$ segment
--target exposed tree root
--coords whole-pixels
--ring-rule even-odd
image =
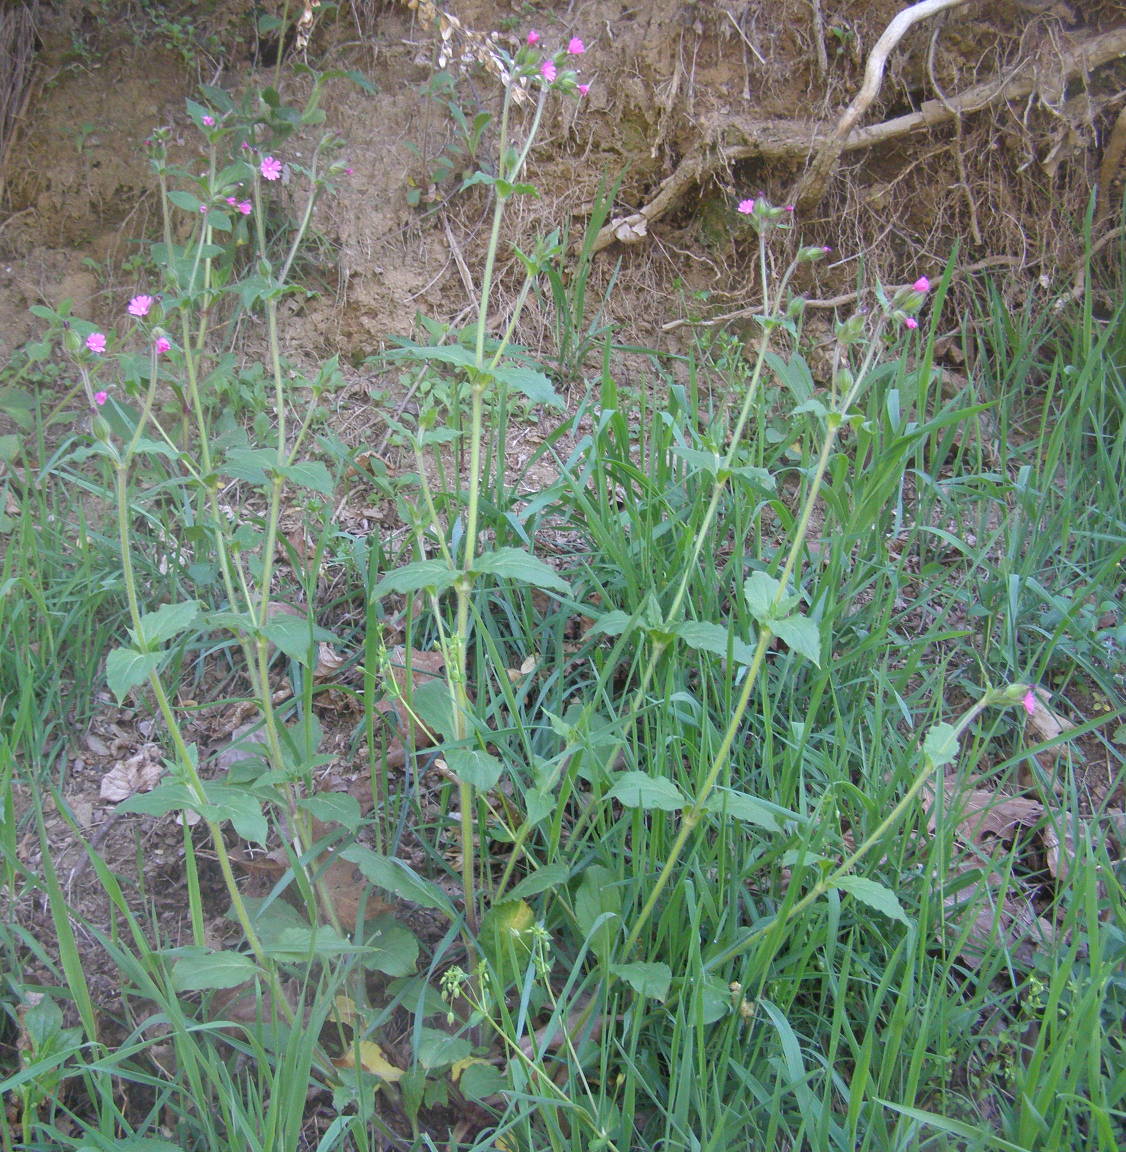
[[[805,158],[815,151],[819,159],[832,153],[831,168],[844,153],[866,148],[948,123],[954,118],[1028,96],[1046,86],[1042,62],[1028,58],[1006,76],[996,76],[954,95],[924,102],[917,111],[865,128],[846,127],[847,135],[837,140],[840,125],[849,118],[847,112],[833,129],[797,119],[761,119],[733,116],[716,125],[709,138],[686,155],[672,174],[662,182],[656,196],[637,213],[612,219],[599,233],[593,246],[596,252],[614,242],[637,243],[646,238],[648,226],[677,206],[689,189],[733,163],[748,159],[791,160]],[[1126,55],[1126,26],[1090,37],[1070,47],[1058,57],[1058,66],[1051,78],[1051,87],[1058,92],[1067,81]],[[864,112],[862,106],[851,123]],[[849,108],[856,108],[860,96]]]

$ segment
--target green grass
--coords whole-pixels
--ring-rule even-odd
[[[135,839],[134,864],[110,863],[70,806],[67,771],[90,716],[107,711],[105,660],[110,651],[169,656],[152,679],[131,682],[120,722],[146,720],[181,787],[193,702],[255,700],[233,632],[265,647],[268,620],[237,618],[212,547],[222,533],[177,454],[151,451],[125,491],[126,532],[111,524],[117,458],[80,432],[50,448],[41,412],[26,431],[22,495],[9,519],[0,582],[0,759],[1,1149],[481,1149],[632,1152],[1119,1148],[1126,1134],[1121,836],[1124,644],[1122,597],[1126,304],[1105,324],[1081,300],[1072,315],[1010,310],[988,286],[965,322],[966,384],[953,394],[931,369],[945,280],[916,334],[881,342],[840,435],[822,458],[828,419],[797,340],[779,333],[762,378],[735,348],[715,339],[678,360],[652,353],[645,381],[627,379],[579,284],[552,273],[564,372],[579,375],[603,336],[601,368],[523,468],[548,464],[556,479],[536,491],[505,457],[509,400],[471,396],[501,361],[442,344],[413,355],[430,371],[460,371],[453,414],[436,407],[403,433],[438,479],[431,490],[403,477],[387,487],[408,530],[401,546],[347,537],[330,516],[347,454],[327,432],[321,450],[338,471],[299,489],[316,556],[270,582],[271,474],[214,443],[217,474],[238,459],[248,525],[228,538],[250,591],[282,592],[309,610],[289,631],[276,628],[272,688],[288,681],[293,694],[258,712],[277,745],[167,804],[159,791],[116,818]],[[438,762],[401,723],[407,762],[390,767],[379,701],[393,686],[384,627],[402,608],[407,650],[445,649],[450,680],[405,693],[412,713],[437,735]],[[1034,826],[970,843],[964,809],[969,789],[1043,804]],[[349,928],[322,894],[328,866],[346,861],[368,880],[362,898],[398,897],[397,912]],[[280,863],[263,895],[233,900],[215,870],[262,828]],[[308,653],[311,620],[332,624],[361,670],[336,688],[357,710],[342,721]],[[1034,682],[1077,727],[1040,743],[1004,686]],[[376,803],[369,816],[317,782],[343,765],[370,774]],[[180,845],[174,918],[149,836]],[[158,604],[191,619],[168,647],[144,640]],[[796,601],[773,616],[753,594],[786,572]],[[479,430],[478,487],[451,465]],[[225,840],[171,822],[185,808],[224,828]],[[124,539],[142,614],[131,616],[122,574]],[[152,701],[159,687],[181,726],[172,740]],[[55,858],[64,844],[85,860],[82,885]],[[301,835],[303,812],[319,819],[318,844]],[[742,433],[736,417],[749,388],[758,387]],[[1063,867],[1047,863],[1048,835],[1059,843]]]

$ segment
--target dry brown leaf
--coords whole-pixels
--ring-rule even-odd
[[[340,655],[328,644],[324,642],[318,642],[317,659],[313,675],[314,680],[319,682],[332,678],[346,661],[346,657]]]
[[[117,803],[136,793],[150,791],[156,786],[164,772],[164,767],[159,757],[159,748],[154,744],[145,744],[142,749],[129,758],[117,762],[106,772],[101,781],[99,792],[101,800],[111,803]]]
[[[337,1067],[350,1069],[355,1068],[358,1048],[359,1063],[364,1070],[379,1077],[387,1083],[396,1083],[403,1077],[403,1070],[390,1063],[378,1042],[361,1040],[332,1063]]]

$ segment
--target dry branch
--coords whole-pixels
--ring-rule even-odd
[[[672,209],[692,187],[731,163],[751,158],[780,159],[801,158],[831,142],[833,134],[821,125],[794,119],[757,120],[741,117],[728,117],[710,134],[719,144],[708,142],[693,149],[661,184],[657,195],[637,213],[615,218],[600,231],[594,245],[595,252],[616,241],[635,244],[645,237],[648,225]],[[995,77],[942,100],[927,100],[917,111],[866,128],[854,129],[839,144],[840,154],[876,145],[908,134],[942,125],[956,117],[1027,96],[1044,86],[1042,66],[1030,59],[1005,77]],[[1126,56],[1126,26],[1090,37],[1068,49],[1058,59],[1058,70],[1052,79],[1056,89],[1076,75],[1085,74],[1111,61]]]

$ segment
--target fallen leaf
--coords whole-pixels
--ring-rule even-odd
[[[159,750],[155,744],[145,744],[142,749],[127,759],[116,762],[103,776],[100,784],[99,795],[102,800],[111,803],[119,802],[138,792],[149,792],[156,786],[164,772],[164,767],[159,757]]]
[[[397,1083],[403,1076],[403,1070],[390,1063],[387,1059],[380,1045],[373,1041],[360,1041],[332,1063],[340,1068],[354,1069],[356,1065],[357,1048],[360,1066],[366,1071],[378,1076],[387,1083]]]

